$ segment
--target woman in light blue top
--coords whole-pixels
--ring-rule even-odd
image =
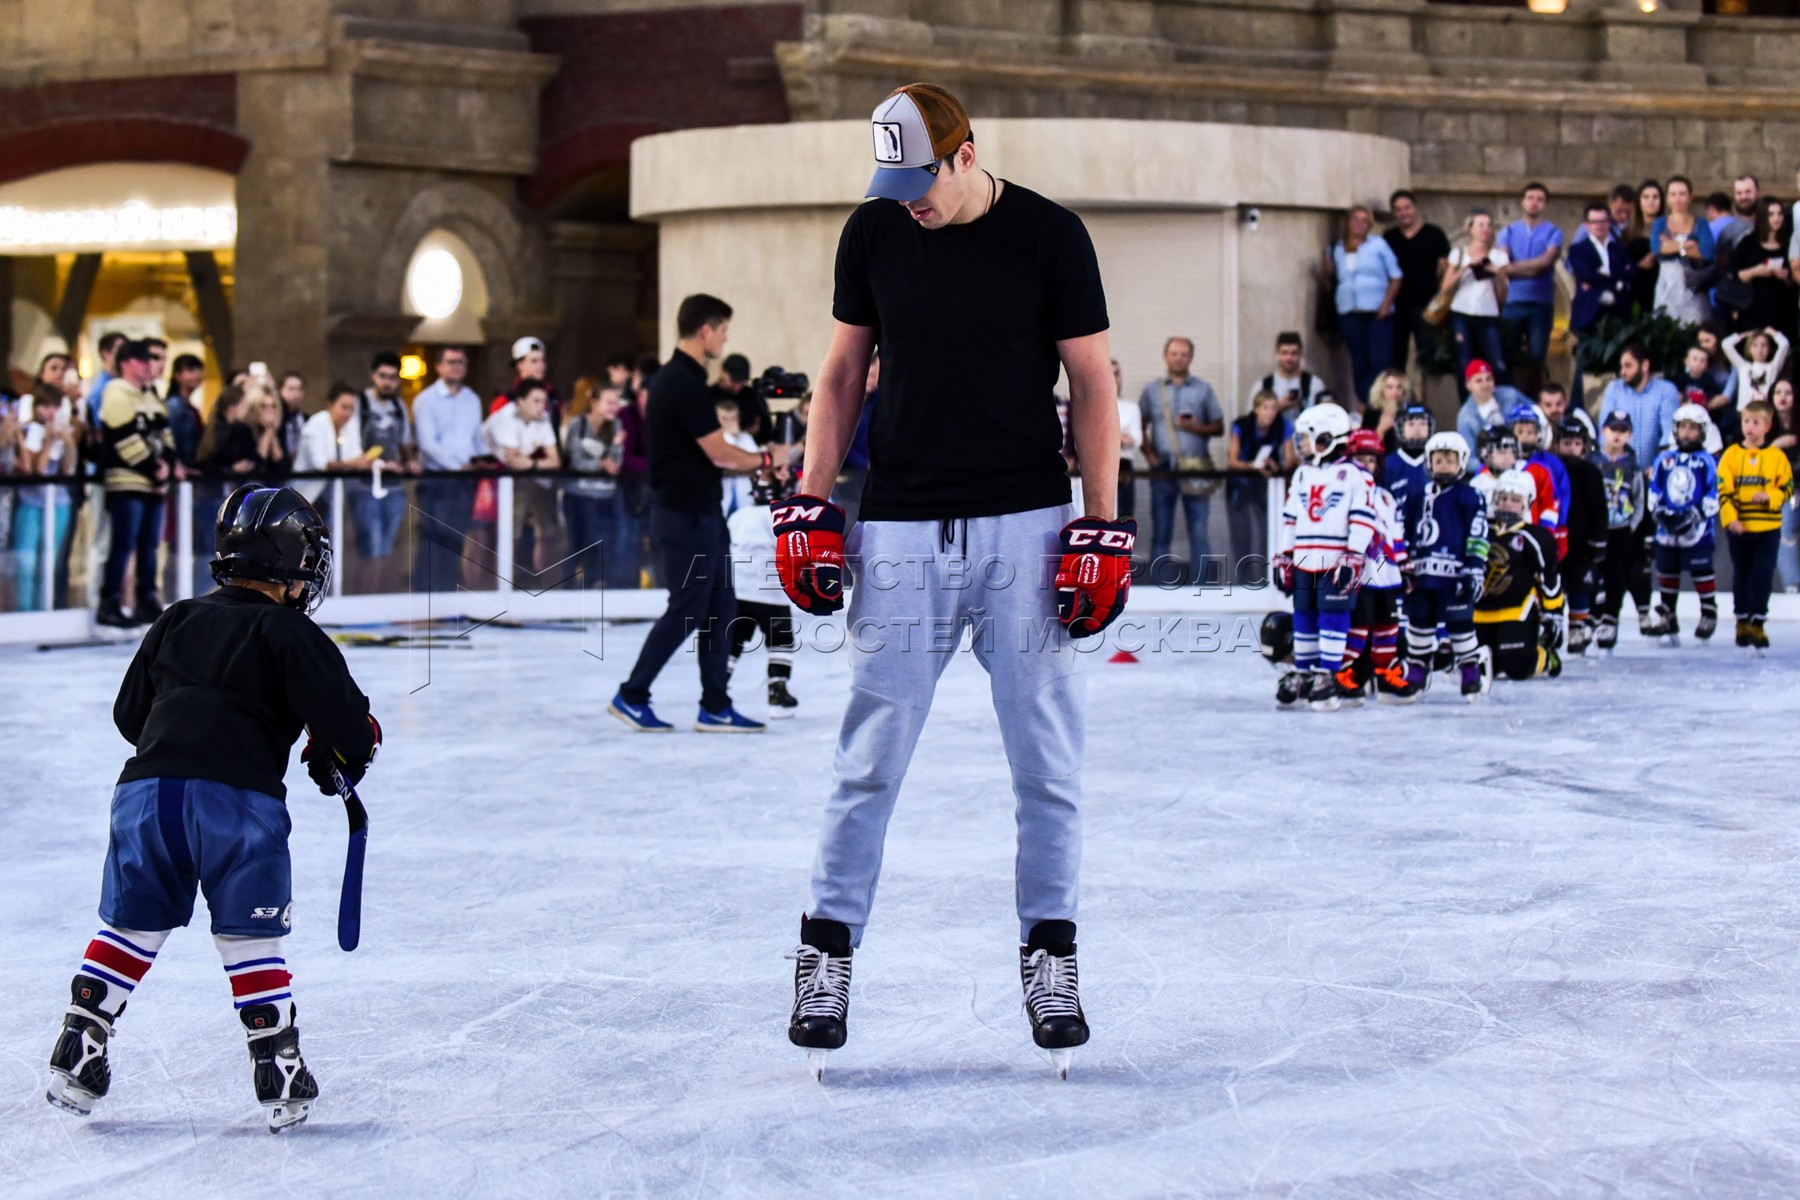
[[[1715,241],[1708,222],[1691,214],[1692,188],[1687,178],[1676,176],[1669,179],[1666,189],[1667,211],[1651,225],[1650,244],[1658,255],[1661,266],[1656,285],[1655,303],[1658,310],[1683,323],[1698,325],[1712,316],[1707,287],[1691,288],[1689,282],[1690,271],[1698,272],[1715,261]]]
[[[1393,311],[1403,276],[1397,258],[1384,238],[1370,236],[1374,224],[1372,212],[1360,204],[1347,211],[1344,237],[1330,248],[1324,267],[1328,279],[1333,282],[1340,329],[1352,359],[1355,397],[1359,405],[1366,404],[1373,379],[1391,365],[1393,349]]]

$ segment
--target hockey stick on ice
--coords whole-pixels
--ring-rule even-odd
[[[349,828],[347,856],[341,891],[338,919],[338,943],[344,952],[354,951],[359,945],[363,873],[368,833],[368,814],[355,789],[337,769],[332,769],[332,780],[345,805]]]

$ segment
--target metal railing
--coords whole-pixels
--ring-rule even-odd
[[[547,588],[655,586],[660,567],[644,538],[648,525],[642,498],[629,481],[589,510],[594,520],[580,535],[603,545],[601,555],[587,559],[569,520],[580,512],[568,502],[572,484],[595,481],[596,475],[566,471],[423,471],[415,473],[370,470],[354,472],[296,472],[274,481],[310,492],[329,522],[337,558],[330,596],[390,595],[417,590],[418,575],[445,566],[437,591],[537,592]],[[92,609],[100,599],[102,572],[111,533],[104,486],[91,475],[44,478],[0,477],[0,613]],[[1121,503],[1133,509],[1140,525],[1140,557],[1150,558],[1159,504],[1169,513],[1164,534],[1173,561],[1188,569],[1193,547],[1232,548],[1231,561],[1250,553],[1260,562],[1271,552],[1284,491],[1282,478],[1213,469],[1196,471],[1136,471],[1121,476]],[[161,504],[157,591],[164,603],[209,591],[214,513],[230,490],[256,477],[196,477],[170,483]],[[1220,485],[1197,506],[1160,482],[1249,478],[1264,484],[1256,548],[1243,546],[1244,494]],[[385,530],[359,519],[368,504],[392,505]],[[385,533],[390,541],[368,555],[365,534]],[[1189,537],[1187,520],[1205,514],[1200,541]],[[490,512],[474,511],[481,493]]]

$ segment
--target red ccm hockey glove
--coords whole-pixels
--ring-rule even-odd
[[[814,496],[798,494],[772,506],[777,568],[784,591],[797,607],[816,616],[834,613],[843,607],[845,511],[827,500]]]
[[[1069,523],[1060,533],[1062,555],[1055,579],[1059,620],[1076,640],[1099,633],[1122,613],[1129,592],[1132,554],[1137,530],[1135,519],[1112,521],[1085,516]]]

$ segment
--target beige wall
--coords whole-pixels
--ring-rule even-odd
[[[1176,333],[1194,338],[1198,371],[1215,385],[1228,412],[1235,412],[1251,380],[1267,372],[1276,331],[1311,328],[1311,270],[1344,197],[1379,197],[1406,182],[1404,144],[1364,135],[1161,122],[985,121],[977,128],[983,159],[998,172],[1075,209],[1089,226],[1105,281],[1113,324],[1112,347],[1131,395],[1159,373],[1163,340]],[[700,290],[717,294],[735,307],[731,348],[748,355],[757,371],[773,362],[814,375],[829,341],[833,259],[841,224],[860,198],[872,168],[865,123],[858,121],[690,131],[641,139],[633,146],[633,215],[660,225],[660,347],[665,355],[674,343],[674,315],[682,297]],[[1244,229],[1241,214],[1252,205],[1261,211],[1258,231]],[[1321,375],[1331,369],[1321,357],[1312,366]]]
[[[666,358],[675,342],[675,315],[682,297],[695,292],[709,292],[727,301],[735,310],[728,351],[747,354],[757,374],[773,363],[815,376],[822,361],[831,333],[832,272],[838,235],[852,206],[731,212],[673,217],[660,224],[660,273],[658,346]]]

